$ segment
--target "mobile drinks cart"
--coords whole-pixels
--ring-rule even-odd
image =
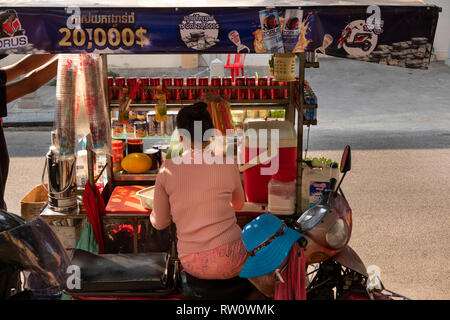
[[[97,88],[89,88],[102,92],[109,117],[119,108],[119,97],[108,89],[122,89],[128,84],[111,80],[107,77],[107,54],[200,54],[217,53],[276,54],[275,58],[291,53],[295,55],[282,73],[289,78],[274,83],[269,82],[244,84],[217,82],[197,83],[193,85],[186,82],[161,84],[167,92],[212,90],[236,92],[254,92],[250,95],[228,97],[232,110],[246,110],[281,109],[285,111],[285,120],[296,126],[297,142],[297,202],[296,213],[301,213],[302,173],[303,127],[318,124],[309,110],[317,109],[317,104],[306,97],[305,74],[306,68],[318,68],[317,55],[321,54],[399,67],[427,69],[430,62],[439,9],[420,0],[377,1],[373,0],[331,1],[241,1],[236,4],[220,0],[195,1],[188,4],[184,1],[143,1],[133,0],[125,2],[116,0],[102,1],[12,1],[0,1],[0,54],[45,53],[76,54],[93,54],[101,56],[102,85]],[[157,173],[129,174],[113,171],[113,157],[109,153],[106,168],[108,184],[103,196],[107,203],[115,186],[138,184],[152,185]],[[108,212],[100,219],[132,219],[134,237],[133,252],[138,252],[137,232],[140,221],[146,221],[148,229],[148,211],[138,213]],[[61,213],[47,210],[40,215],[48,221],[63,219],[87,219],[82,210]],[[172,96],[167,102],[168,111],[177,110],[196,101],[201,97],[188,95]],[[134,99],[129,108],[135,111],[153,111],[155,103],[151,93],[146,98]],[[267,207],[247,203],[242,211],[260,214],[267,211]],[[89,183],[94,189],[93,157],[88,140]],[[156,90],[158,83],[141,84],[141,89]],[[156,135],[143,138],[149,140],[160,138]],[[111,132],[109,118],[105,130]],[[261,96],[262,90],[267,90],[268,95]],[[279,65],[275,65],[275,81]],[[296,67],[296,76],[289,67]],[[277,97],[269,92],[279,92]]]

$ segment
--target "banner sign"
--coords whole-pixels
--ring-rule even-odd
[[[319,7],[296,7],[270,9],[264,8],[80,8],[0,8],[0,54],[29,53],[86,53],[109,54],[171,53],[270,53],[293,52],[317,52],[329,55],[411,68],[428,68],[438,16],[438,7],[429,6],[323,6]]]

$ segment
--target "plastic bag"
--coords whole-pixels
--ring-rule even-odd
[[[183,145],[181,141],[179,133],[177,127],[172,134],[169,147],[167,151],[166,159],[170,159],[180,155],[183,153]]]

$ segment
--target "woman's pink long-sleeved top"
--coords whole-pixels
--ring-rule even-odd
[[[172,219],[177,228],[178,248],[179,255],[206,251],[236,240],[241,237],[241,230],[237,223],[235,212],[244,206],[244,194],[240,178],[239,170],[235,164],[194,164],[194,153],[199,151],[188,151],[183,154],[183,158],[191,160],[191,164],[178,164],[176,159],[166,160],[160,170],[156,180],[154,197],[153,210],[150,217],[152,225],[159,230],[166,228]]]

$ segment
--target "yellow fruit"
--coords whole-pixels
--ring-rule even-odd
[[[143,173],[147,171],[151,168],[152,162],[151,158],[147,155],[143,153],[133,153],[128,155],[121,161],[121,165],[123,169],[129,173]]]

